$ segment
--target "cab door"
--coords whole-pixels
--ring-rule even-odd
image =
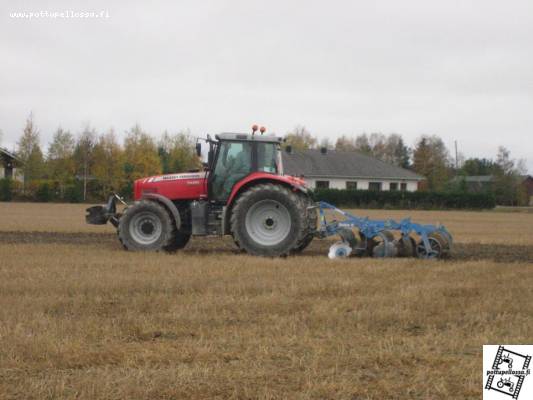
[[[231,192],[234,185],[253,171],[252,164],[253,142],[248,142],[225,141],[220,144],[218,151],[213,170],[210,175],[209,184],[209,199],[219,202],[226,202]]]

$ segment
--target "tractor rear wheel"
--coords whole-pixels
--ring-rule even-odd
[[[307,218],[307,225],[306,229],[307,231],[304,237],[300,243],[292,250],[292,253],[299,253],[306,249],[313,239],[314,239],[317,227],[318,218],[318,214],[316,208],[310,208],[313,204],[312,200],[308,196],[304,194],[300,194],[300,199],[302,203],[301,207],[305,207]]]
[[[119,221],[118,230],[118,237],[122,244],[127,250],[138,251],[159,251],[171,245],[174,235],[175,226],[167,210],[161,205],[153,201],[143,200],[133,204],[126,209]]]
[[[275,257],[287,255],[300,244],[304,242],[307,232],[306,208],[298,195],[283,186],[269,183],[257,185],[252,187],[239,196],[235,203],[231,217],[231,232],[238,246],[250,254],[254,255]]]

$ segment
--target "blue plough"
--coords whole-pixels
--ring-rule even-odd
[[[449,256],[453,242],[451,234],[441,225],[424,225],[411,222],[410,218],[406,218],[398,222],[391,220],[372,220],[367,217],[361,218],[340,209],[326,202],[321,201],[317,205],[319,211],[320,221],[317,235],[322,238],[339,235],[342,240],[332,245],[329,254],[329,258],[338,258],[347,257],[352,254],[357,256],[390,257],[398,256],[403,257],[412,256],[427,259],[444,258]],[[326,217],[326,209],[345,217],[342,221],[332,220],[328,221]]]

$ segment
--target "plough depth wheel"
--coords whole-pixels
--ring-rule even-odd
[[[346,258],[350,256],[352,249],[349,244],[343,241],[338,241],[340,242],[337,242],[331,246],[329,251],[328,256],[331,259],[342,258]]]
[[[435,232],[428,235],[428,241],[432,250],[428,252],[425,245],[423,240],[421,239],[416,248],[417,256],[420,258],[429,259],[440,258],[444,258],[448,255],[449,251],[449,243],[438,233]]]
[[[448,257],[451,250],[451,239],[447,235],[440,232],[436,232],[429,235],[430,237],[434,237],[437,241],[438,240],[441,246],[442,251],[440,257],[440,258],[444,258]]]

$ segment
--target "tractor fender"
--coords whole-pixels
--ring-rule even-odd
[[[223,207],[222,220],[222,235],[229,234],[229,224],[233,203],[238,196],[248,188],[257,184],[266,183],[274,183],[286,186],[297,192],[307,194],[308,190],[303,179],[290,176],[276,175],[267,173],[257,172],[249,175],[234,185],[225,207]]]
[[[155,201],[160,203],[168,209],[171,213],[176,224],[176,228],[179,230],[181,226],[181,218],[178,210],[175,204],[171,200],[166,197],[159,194],[153,193],[147,193],[142,195],[141,200],[145,199]]]

